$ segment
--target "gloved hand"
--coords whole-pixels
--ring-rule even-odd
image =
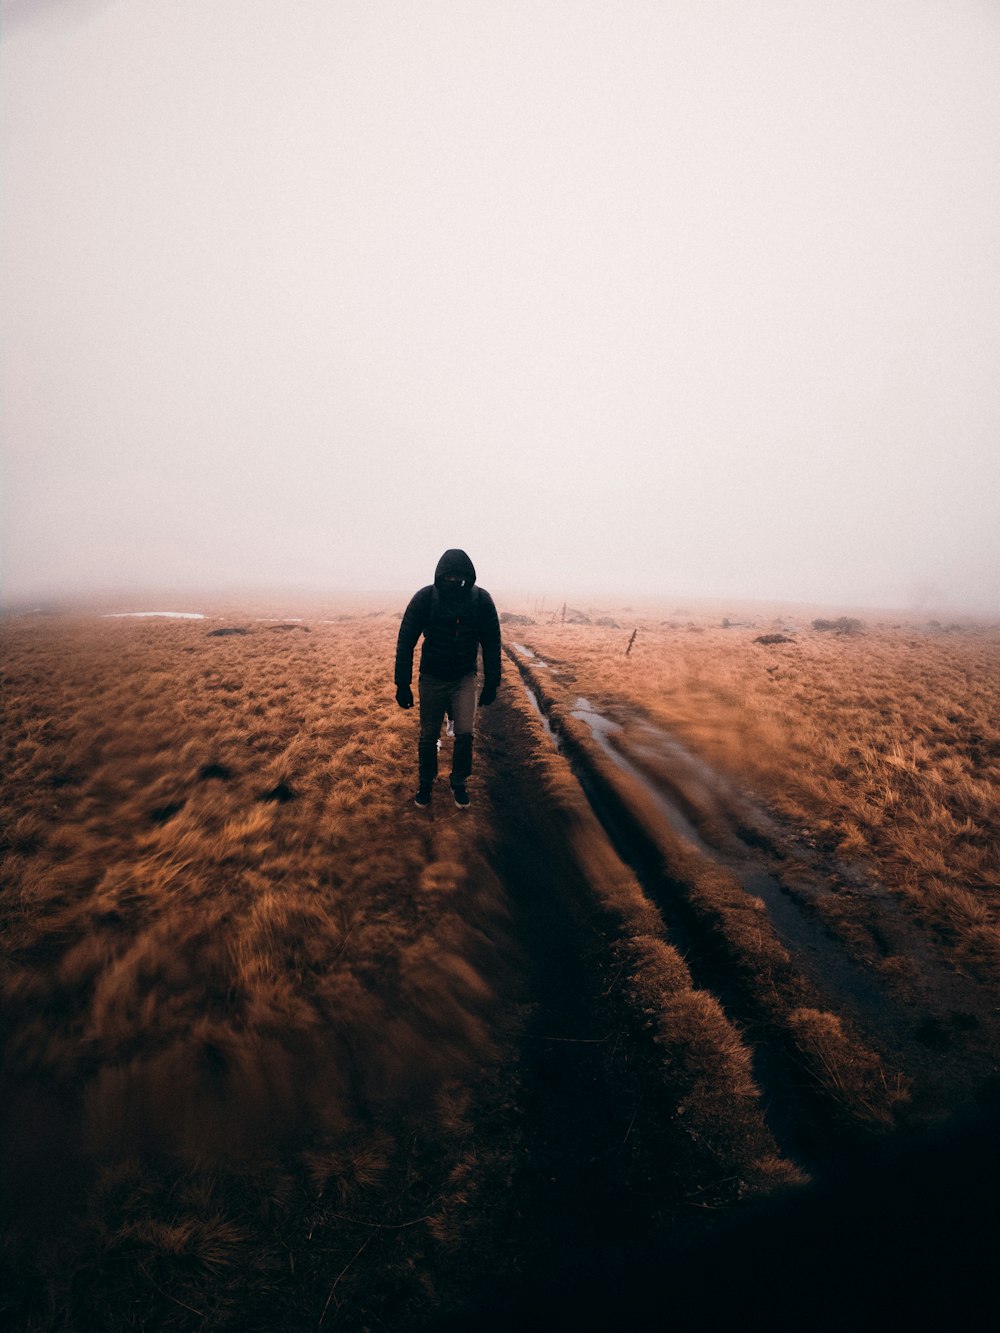
[[[413,693],[410,685],[406,684],[397,685],[395,696],[397,704],[404,709],[408,709],[413,707],[414,701]]]
[[[481,693],[479,699],[480,706],[487,706],[493,703],[496,698],[497,692],[497,685],[485,685]]]

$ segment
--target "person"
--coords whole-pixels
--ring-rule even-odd
[[[470,801],[466,785],[472,766],[478,654],[482,646],[483,685],[478,704],[488,706],[495,700],[501,677],[500,627],[496,607],[488,591],[476,585],[476,569],[464,550],[448,549],[437,563],[433,583],[418,590],[407,605],[398,633],[394,674],[397,704],[407,710],[415,703],[411,686],[414,647],[422,633],[424,638],[418,673],[419,717],[417,807],[428,808],[438,770],[438,739],[446,711],[454,721],[454,740],[450,787],[458,809],[467,809]]]

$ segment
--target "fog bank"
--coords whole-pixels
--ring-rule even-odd
[[[505,4],[204,0],[4,0],[0,33],[0,251],[5,313],[2,369],[3,599],[131,590],[418,587],[446,547],[465,547],[487,587],[554,597],[757,597],[814,602],[1000,610],[1000,8],[970,0],[615,3],[579,0]]]

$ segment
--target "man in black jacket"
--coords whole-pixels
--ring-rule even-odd
[[[496,608],[489,592],[476,586],[476,571],[467,553],[449,548],[438,561],[433,584],[421,588],[409,602],[400,625],[395,660],[396,701],[405,710],[414,703],[411,685],[413,650],[421,633],[424,637],[418,676],[420,723],[418,747],[419,788],[414,799],[419,808],[429,807],[433,783],[438,769],[438,739],[446,711],[453,720],[455,735],[450,783],[456,805],[463,810],[470,805],[466,782],[472,768],[473,732],[476,703],[476,677],[478,653],[482,645],[484,681],[479,703],[485,706],[494,702],[501,675],[500,630]]]

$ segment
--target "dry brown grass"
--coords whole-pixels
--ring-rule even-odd
[[[351,1300],[355,1275],[392,1270],[394,1309],[427,1300],[427,1253],[447,1251],[470,1218],[476,1183],[465,1159],[476,1086],[488,1084],[498,1007],[492,979],[505,970],[503,908],[485,876],[469,881],[472,830],[406,815],[415,766],[414,718],[397,710],[389,683],[397,618],[386,614],[282,630],[245,618],[246,636],[210,637],[218,622],[20,618],[4,625],[3,845],[2,858],[5,1175],[9,1249],[38,1274],[27,1305],[42,1328],[62,1302],[84,1326],[188,1325],[195,1310],[214,1327],[273,1299],[291,1256],[286,1233],[309,1230],[296,1314],[315,1327],[331,1275],[342,1274],[327,1314]],[[392,1247],[372,1245],[356,1264],[359,1246],[382,1234],[396,1236]]]
[[[510,812],[530,789],[541,806],[536,854],[554,853],[579,900],[597,975],[608,980],[607,1010],[623,1039],[615,1075],[624,1079],[641,1050],[643,1077],[700,1151],[753,1193],[799,1179],[764,1123],[746,1040],[665,939],[663,919],[609,846],[564,760],[548,746],[525,698],[508,685],[501,741],[541,776],[534,788],[512,776],[493,794],[489,762],[476,769],[484,801],[430,818],[412,809],[416,717],[396,709],[389,680],[398,616],[357,610],[295,627],[265,624],[243,609],[226,623],[26,616],[5,622],[0,862],[4,935],[0,981],[3,1237],[23,1328],[412,1326],[439,1309],[440,1287],[460,1295],[504,1246],[496,1230],[521,1131],[513,1054],[526,1003],[520,961],[508,935],[508,889],[489,864],[491,796]],[[861,824],[834,826],[835,807],[813,812],[835,779],[849,795],[853,786],[814,758],[790,771],[775,729],[821,757],[819,720],[834,716],[837,655],[866,641],[824,639],[798,658],[798,675],[733,631],[692,635],[645,625],[627,662],[623,634],[573,626],[528,631],[543,650],[572,661],[580,693],[640,703],[722,767],[758,784],[787,816],[804,819],[834,847],[860,836],[862,852],[894,865]],[[850,1103],[873,1070],[860,1062],[848,1079],[844,1030],[800,1000],[795,1037],[807,1067]],[[972,934],[994,928],[984,887],[956,877],[943,854],[932,891],[946,919]],[[788,723],[795,690],[814,700],[814,733]],[[884,772],[901,773],[917,753],[897,731]],[[725,918],[761,932],[743,893]],[[653,1141],[641,1113],[628,1138]],[[213,638],[224,623],[248,633]]]
[[[973,625],[946,629],[870,623],[861,634],[841,635],[800,627],[789,644],[765,645],[753,641],[771,623],[725,628],[714,622],[641,620],[635,645],[626,657],[627,630],[564,624],[520,627],[514,636],[570,669],[579,692],[605,705],[634,704],[677,735],[712,765],[751,787],[817,845],[846,859],[859,859],[890,888],[904,893],[921,915],[949,931],[971,952],[996,957],[1000,936],[1000,629]]]

